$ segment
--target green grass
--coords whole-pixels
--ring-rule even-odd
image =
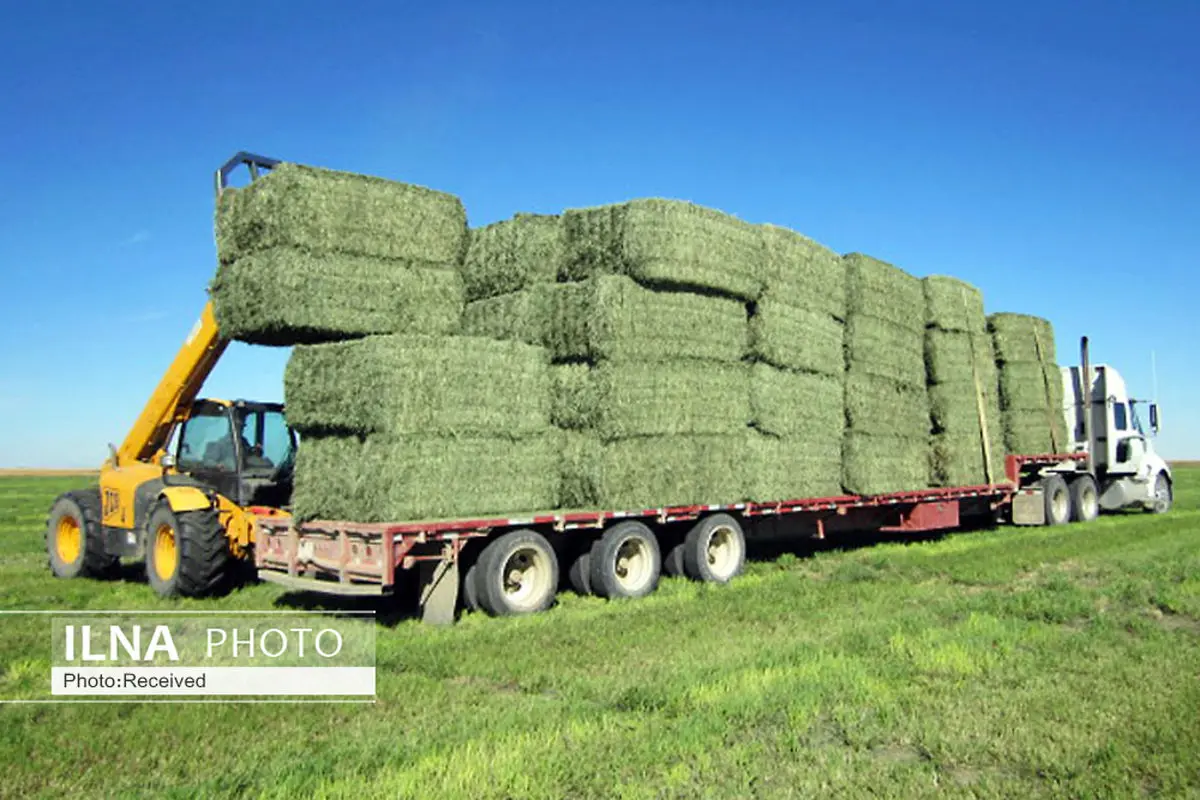
[[[666,579],[655,596],[626,604],[565,596],[556,609],[532,618],[498,620],[472,614],[452,629],[430,629],[406,620],[378,630],[379,702],[372,706],[210,705],[0,706],[0,762],[7,768],[0,795],[11,796],[668,797],[828,796],[1175,796],[1200,794],[1200,575],[1200,468],[1179,469],[1176,511],[1163,518],[1130,512],[1081,527],[996,530],[953,535],[937,540],[752,562],[746,575],[726,588]],[[284,602],[282,590],[259,584],[213,602],[159,601],[141,583],[55,582],[43,569],[40,524],[53,495],[79,480],[12,478],[0,482],[0,609],[269,608]],[[47,673],[35,654],[48,636],[43,619],[0,618],[0,691],[21,693]]]

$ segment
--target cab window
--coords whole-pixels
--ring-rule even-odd
[[[185,470],[198,468],[221,469],[232,471],[236,470],[236,454],[229,417],[223,408],[197,410],[186,422],[180,436],[177,463],[180,468]]]
[[[255,410],[245,412],[242,418],[240,431],[245,452],[245,465],[247,470],[271,470],[286,465],[292,458],[294,451],[293,438],[282,412],[274,410]]]
[[[1114,429],[1119,430],[1126,430],[1128,426],[1127,421],[1127,412],[1125,404],[1121,402],[1116,402],[1113,406]]]

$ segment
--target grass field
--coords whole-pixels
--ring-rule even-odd
[[[569,597],[543,616],[502,620],[473,614],[451,629],[433,629],[386,614],[378,632],[378,702],[374,705],[152,705],[0,706],[0,796],[622,797],[877,796],[1200,796],[1200,466],[1179,469],[1176,510],[1164,517],[1130,513],[1057,529],[1005,529],[952,535],[937,540],[805,553],[771,552],[728,588],[669,580],[647,600],[614,603]],[[212,602],[159,601],[139,582],[55,581],[45,569],[40,529],[55,493],[87,480],[79,477],[0,478],[0,609],[228,608],[265,609],[300,601],[269,585],[254,585]],[[45,619],[0,616],[0,696],[19,696],[48,678],[48,664],[31,655],[50,634]]]

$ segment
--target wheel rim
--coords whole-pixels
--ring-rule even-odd
[[[56,553],[61,561],[68,564],[74,563],[79,557],[82,547],[82,530],[79,521],[72,516],[64,516],[58,521],[56,529],[55,542]]]
[[[532,608],[538,604],[550,587],[551,570],[548,556],[537,547],[523,547],[514,551],[505,562],[501,578],[503,582],[503,592],[508,603],[515,608],[523,609]]]
[[[1169,508],[1171,499],[1169,485],[1161,474],[1156,480],[1155,491],[1155,504],[1159,509],[1164,511]]]
[[[713,530],[709,537],[706,549],[706,558],[710,569],[717,578],[727,578],[734,572],[740,559],[741,553],[740,539],[729,526],[720,526]]]
[[[1051,504],[1054,517],[1055,520],[1061,520],[1065,518],[1068,504],[1067,497],[1067,493],[1063,490],[1059,490],[1053,493],[1051,500]]]
[[[164,523],[159,525],[155,533],[154,546],[154,570],[159,579],[165,581],[170,580],[174,574],[176,567],[177,550],[175,534],[173,528],[168,524]]]
[[[632,592],[642,589],[649,581],[651,573],[651,556],[649,548],[645,541],[637,537],[632,537],[622,542],[617,549],[614,567],[615,576],[618,583],[625,591]]]

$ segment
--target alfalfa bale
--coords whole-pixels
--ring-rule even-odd
[[[561,219],[558,215],[518,213],[513,218],[470,230],[469,245],[461,268],[468,302],[524,290],[538,283],[555,283],[565,253]]]
[[[404,266],[459,265],[467,244],[466,212],[460,200],[451,194],[372,176],[285,163],[243,188],[223,192],[218,203],[216,218],[217,247],[220,261],[228,263],[252,253],[279,247],[295,248],[314,255],[345,254],[393,260]]]
[[[936,275],[925,277],[921,281],[926,301],[926,324],[943,331],[986,333],[986,320],[982,293],[977,287],[953,277]]]
[[[1006,410],[1033,410],[1051,408],[1062,414],[1064,387],[1060,369],[1056,365],[1031,362],[1008,362],[999,367],[999,396],[1002,407]]]
[[[558,439],[547,430],[544,434],[519,440],[489,438],[403,437],[376,434],[365,437],[309,435],[303,438],[297,456],[293,505],[297,519],[346,519],[364,522],[380,522],[471,517],[554,509],[559,495],[559,470]]]
[[[919,331],[924,329],[926,315],[924,290],[919,279],[894,265],[859,253],[850,253],[843,257],[847,278],[847,319],[852,320],[857,316],[865,316],[888,321],[905,330]]]
[[[996,360],[1001,363],[1012,362],[1039,362],[1051,364],[1056,363],[1056,351],[1053,327],[1049,321],[1035,316],[1005,312],[1000,312],[987,316],[987,326],[993,337]]]
[[[913,439],[891,436],[879,436],[850,430],[843,441],[843,486],[848,493],[862,495],[874,495],[925,489],[930,481],[929,446],[927,437]]]
[[[977,374],[981,385],[995,384],[997,377],[991,338],[986,332],[977,333],[949,332],[934,328],[928,328],[924,336],[925,360],[928,382],[932,384],[973,379]]]
[[[926,372],[923,333],[919,330],[901,326],[887,320],[864,315],[852,314],[845,325],[844,354],[847,370],[885,378],[904,385],[918,388],[926,386]]]
[[[473,337],[377,336],[361,340],[295,347],[285,370],[285,393],[289,422],[300,431],[380,432],[429,436],[477,436],[517,438],[537,434],[549,427],[550,397],[548,355],[542,347]]]
[[[666,286],[705,290],[747,300],[757,299],[762,287],[763,242],[758,227],[719,211],[683,201],[651,198],[613,205],[567,210],[563,215],[567,254],[559,280],[577,281],[603,274],[625,274],[648,286]]]
[[[760,226],[764,244],[763,271],[764,291],[796,308],[822,312],[839,320],[846,318],[846,277],[845,264],[835,252],[792,230],[774,225],[765,224]]]
[[[236,262],[219,264],[210,288],[216,322],[224,337],[253,344],[286,345],[322,342],[373,334],[404,332],[435,334],[452,332],[459,324],[463,305],[462,277],[454,270],[405,266],[380,259],[336,254],[316,256],[291,248],[277,248],[240,257]]]
[[[948,487],[981,485],[1000,483],[1006,479],[1003,469],[1003,448],[998,438],[990,440],[991,475],[987,473],[983,438],[977,428],[974,432],[956,435],[945,433],[934,434],[930,439],[932,480],[933,486]]]
[[[902,385],[888,379],[852,371],[847,374],[845,386],[845,415],[847,428],[859,433],[925,440],[930,431],[929,404],[926,390]]]
[[[749,383],[751,420],[756,429],[775,436],[797,438],[800,450],[807,446],[828,452],[831,444],[834,452],[839,451],[844,424],[842,375],[837,377],[779,369],[760,363],[750,367]]]
[[[743,432],[750,421],[750,412],[746,368],[741,365],[694,362],[652,363],[606,362],[596,367],[573,364],[551,367],[554,392],[551,417],[555,425],[563,428],[586,429],[605,442],[631,437],[730,434]]]
[[[1031,455],[1058,453],[1063,451],[1067,446],[1065,438],[1065,423],[1060,420],[1062,412],[1053,413],[1046,410],[1023,410],[1019,411],[1004,412],[1004,441],[1008,453]]]
[[[550,326],[554,315],[552,309],[557,287],[549,284],[532,285],[526,289],[467,303],[463,311],[459,331],[463,335],[485,337],[547,347],[551,340]]]
[[[780,437],[753,430],[747,434],[746,468],[748,475],[748,498],[756,503],[842,495],[841,480],[841,436],[829,446],[814,449],[812,442],[802,437],[788,436]]]
[[[588,434],[570,441],[568,455],[560,456],[560,468],[566,472],[559,478],[560,493],[565,490],[566,506],[572,508],[638,510],[677,505],[736,503],[745,499],[747,491],[747,474],[745,462],[745,431],[732,435],[678,436],[647,436],[601,444]]]
[[[795,305],[776,288],[766,290],[755,306],[749,321],[750,345],[751,352],[756,359],[777,367],[810,371],[830,375],[840,375],[844,370],[844,327],[842,322],[824,310],[813,310]]]
[[[979,402],[976,396],[976,385],[973,379],[967,379],[945,382],[929,386],[930,415],[933,431],[960,434],[980,431]],[[998,435],[1003,427],[995,381],[979,383],[979,393],[982,399],[986,425],[992,434]]]

